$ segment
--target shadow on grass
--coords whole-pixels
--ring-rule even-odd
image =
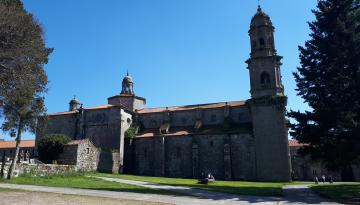
[[[204,185],[198,184],[192,185],[188,185],[188,187],[199,189],[206,190],[206,191],[219,192],[236,195],[242,195],[263,196],[282,196],[282,189],[278,187],[246,187],[248,186],[240,187],[224,186],[216,185],[216,181],[214,184]],[[174,186],[178,186],[180,185],[174,184],[167,184],[170,185]]]
[[[295,186],[286,188],[283,192],[282,185],[292,185],[288,183],[273,183],[251,182],[216,181],[207,185],[199,184],[195,184],[196,180],[183,179],[185,180],[177,179],[172,180],[167,178],[161,178],[134,176],[116,176],[112,177],[108,175],[105,177],[110,177],[110,180],[118,178],[127,180],[140,181],[143,186],[151,185],[152,187],[157,188],[157,187],[174,191],[191,194],[216,201],[219,200],[227,200],[251,203],[270,202],[278,203],[280,201],[290,203],[319,204],[330,201],[316,195],[307,187],[302,188]],[[163,185],[173,186],[171,187],[164,187]]]
[[[332,185],[328,185],[312,186],[311,189],[318,194],[324,197],[335,200],[341,203],[352,204],[360,204],[360,183],[358,184],[340,184],[336,185],[336,184]]]

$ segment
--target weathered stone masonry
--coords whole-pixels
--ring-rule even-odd
[[[250,57],[247,61],[251,87],[251,99],[242,101],[167,107],[159,108],[145,108],[146,100],[134,94],[134,81],[128,73],[123,80],[121,94],[108,98],[108,105],[92,108],[83,108],[78,100],[74,99],[70,102],[69,111],[50,115],[50,119],[45,127],[45,133],[38,133],[37,140],[47,133],[63,133],[75,139],[82,139],[89,138],[98,147],[104,149],[119,150],[118,169],[114,169],[114,159],[111,166],[113,171],[144,175],[192,178],[197,178],[204,174],[212,173],[218,179],[254,180],[269,181],[290,181],[290,164],[285,113],[286,99],[281,79],[280,65],[282,57],[276,54],[274,39],[274,28],[269,17],[259,8],[252,19],[249,32],[251,47]],[[124,133],[130,126],[138,132],[130,138],[124,139]],[[99,163],[105,165],[109,163],[100,159]]]

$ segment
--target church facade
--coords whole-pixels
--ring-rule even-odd
[[[119,172],[142,175],[190,178],[197,178],[204,174],[210,173],[219,179],[262,181],[291,181],[287,123],[285,116],[287,100],[281,80],[280,66],[282,57],[277,55],[274,42],[274,28],[270,19],[259,7],[251,22],[249,33],[251,45],[251,52],[250,57],[247,61],[251,86],[251,99],[240,101],[155,108],[146,108],[146,99],[136,96],[134,92],[134,81],[128,73],[123,80],[121,94],[108,98],[108,104],[103,106],[88,108],[80,107],[80,102],[74,98],[70,103],[69,111],[50,115],[43,131],[37,135],[36,141],[40,140],[42,136],[52,133],[64,134],[75,140],[90,139],[94,145],[103,149],[116,150],[120,153],[119,162]],[[130,127],[135,133],[129,136],[126,132]]]

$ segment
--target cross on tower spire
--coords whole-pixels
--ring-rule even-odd
[[[262,11],[261,10],[260,0],[258,0],[258,11]]]

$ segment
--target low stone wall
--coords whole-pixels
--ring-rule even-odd
[[[30,174],[33,176],[49,176],[54,175],[65,174],[71,172],[75,172],[76,170],[76,166],[72,165],[65,165],[45,164],[31,164],[21,163],[16,165],[16,168],[14,172],[14,176],[16,177],[20,175],[26,174]],[[10,165],[11,164],[7,163],[4,168],[4,177],[6,177]]]

